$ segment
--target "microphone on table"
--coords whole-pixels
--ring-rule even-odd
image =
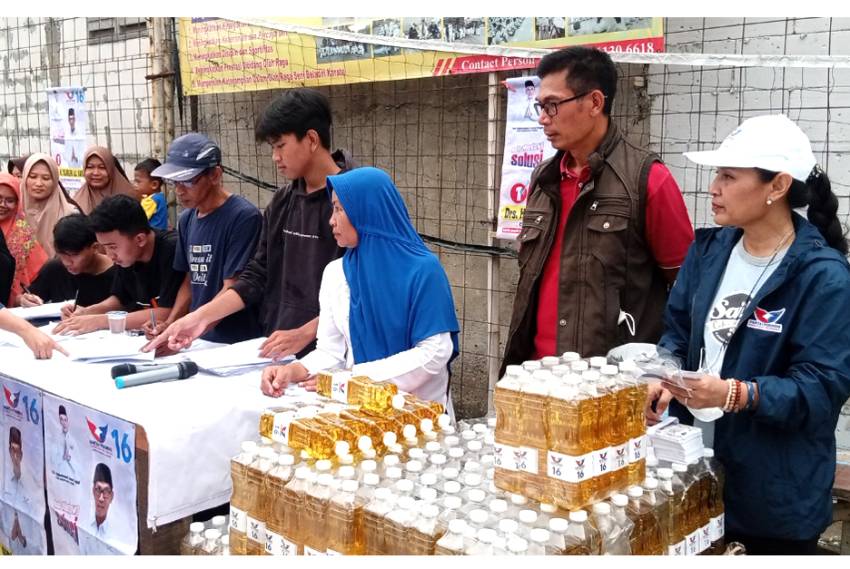
[[[199,370],[197,364],[191,361],[186,361],[175,364],[164,366],[160,369],[139,372],[131,375],[121,376],[115,378],[115,384],[118,389],[171,380],[179,380],[188,378],[197,374]]]
[[[125,376],[135,374],[140,372],[149,371],[166,368],[174,364],[156,364],[152,363],[146,364],[137,364],[123,363],[113,366],[111,369],[111,377],[114,379],[120,376]]]

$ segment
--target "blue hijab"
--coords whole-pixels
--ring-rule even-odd
[[[429,251],[411,224],[407,210],[402,198],[388,174],[377,168],[363,167],[327,178],[328,192],[335,191],[341,205],[359,237],[358,246],[347,250],[343,258],[343,269],[350,291],[350,330],[354,362],[361,363],[382,359],[413,348],[417,343],[431,336],[447,332],[451,334],[454,349],[452,359],[458,354],[458,325],[449,281],[436,256]]]

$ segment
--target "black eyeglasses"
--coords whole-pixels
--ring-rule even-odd
[[[544,110],[549,117],[553,117],[557,115],[559,106],[566,103],[579,99],[590,93],[586,92],[578,95],[558,101],[552,101],[542,104],[537,102],[533,105],[538,115],[541,113],[541,109]]]

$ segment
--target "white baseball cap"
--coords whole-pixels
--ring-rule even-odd
[[[805,182],[809,176],[817,162],[811,149],[811,143],[805,133],[792,121],[783,114],[754,117],[746,120],[726,137],[718,149],[710,151],[686,152],[684,156],[695,163],[707,166],[737,168],[759,168],[774,172],[787,172],[795,179]]]

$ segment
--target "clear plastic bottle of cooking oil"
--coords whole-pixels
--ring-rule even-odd
[[[348,395],[347,400],[350,405],[356,405],[371,411],[381,413],[390,409],[392,405],[392,397],[399,393],[397,386],[393,383],[388,381],[384,382],[375,382],[364,376],[355,376],[350,379],[348,386]]]
[[[246,555],[262,555],[265,550],[266,537],[265,532],[265,526],[268,514],[269,494],[268,473],[276,462],[276,455],[270,446],[260,449],[258,458],[247,468],[248,491],[254,498],[248,502],[247,515],[247,534]]]
[[[351,372],[344,370],[334,369],[317,372],[317,379],[316,390],[319,395],[339,401],[344,403],[347,402],[347,385],[351,378]]]
[[[524,493],[535,500],[545,500],[548,482],[546,474],[548,441],[546,429],[546,415],[548,395],[550,387],[556,381],[549,371],[539,370],[534,372],[532,380],[523,384],[521,390],[522,439],[523,443],[521,450],[517,453],[515,462],[524,486]]]
[[[547,457],[547,469],[548,481],[547,496],[553,503],[570,510],[578,508],[590,502],[596,492],[592,466],[597,414],[597,401],[580,388],[580,379],[575,376],[569,376],[550,392],[547,411],[547,429],[550,441]]]
[[[725,551],[725,526],[724,515],[723,486],[725,482],[725,475],[722,464],[715,457],[713,448],[705,448],[703,457],[704,465],[711,478],[708,502],[708,510],[710,518],[710,531],[711,547],[708,554],[718,555]]]
[[[359,500],[357,494],[359,484],[354,480],[344,480],[339,491],[331,497],[328,506],[324,531],[327,533],[327,548],[329,554],[350,555],[360,555],[364,552],[362,529],[362,514],[363,504]]]
[[[564,535],[564,555],[599,555],[601,552],[601,541],[599,532],[588,519],[588,513],[584,510],[577,510],[569,513],[569,523],[566,531]]]
[[[395,505],[395,497],[390,488],[379,488],[375,490],[373,499],[363,507],[363,532],[364,554],[369,555],[388,555],[384,525],[386,517]]]
[[[442,404],[432,401],[428,401],[420,399],[414,395],[410,394],[399,394],[403,400],[402,406],[415,414],[421,419],[429,419],[436,423],[439,417],[444,414],[445,409]],[[397,395],[393,400],[393,405],[396,406],[398,405]]]
[[[517,377],[523,373],[520,367],[513,376],[510,369],[505,377],[496,384],[494,392],[494,404],[497,416],[494,451],[496,470],[494,479],[497,486],[507,491],[517,493],[522,491],[523,487],[521,473],[516,470],[513,453],[515,448],[521,446],[522,440],[521,382]]]
[[[334,479],[329,473],[323,473],[318,476],[316,484],[307,491],[304,516],[308,530],[304,537],[304,549],[305,555],[325,555],[327,547],[326,521],[328,504],[333,492]]]
[[[241,452],[231,460],[231,472],[233,491],[231,498],[230,515],[230,522],[231,548],[234,555],[244,555],[246,550],[247,530],[247,511],[253,498],[250,492],[247,474],[248,467],[257,459],[258,448],[256,443],[252,441],[244,441],[241,446]]]
[[[654,555],[664,555],[667,551],[667,545],[670,540],[670,531],[669,527],[670,513],[670,503],[665,493],[660,489],[658,480],[654,479],[646,479],[643,483],[644,494],[642,498],[647,505],[650,506],[658,522],[660,529],[660,544],[656,550],[651,553]]]
[[[463,555],[466,547],[466,540],[465,536],[467,529],[467,523],[462,519],[454,519],[449,522],[447,532],[435,543],[435,555]]]
[[[685,555],[687,550],[686,545],[687,532],[686,523],[686,487],[680,478],[676,476],[673,470],[668,468],[660,468],[656,471],[658,477],[660,490],[667,496],[670,510],[668,526],[668,555]]]
[[[612,450],[609,441],[613,438],[613,434],[616,406],[614,394],[606,391],[600,384],[598,371],[594,369],[582,372],[582,378],[581,389],[596,401],[597,412],[595,428],[594,453],[594,471],[596,475],[596,493],[594,499],[599,500],[610,494],[613,488],[614,475],[611,471],[611,466],[613,462]]]
[[[387,549],[387,553],[391,555],[402,555],[407,553],[406,548],[407,538],[408,532],[415,521],[417,514],[415,500],[409,496],[405,495],[398,498],[394,507],[385,518],[384,523],[384,530],[386,534],[385,545]]]
[[[640,550],[638,554],[643,555],[662,555],[664,549],[662,529],[653,506],[644,498],[644,489],[639,486],[633,486],[628,488],[629,504],[628,511],[635,524],[635,531],[639,536]]]
[[[640,372],[633,361],[624,361],[619,364],[620,374],[624,387],[627,391],[628,411],[626,422],[629,441],[628,483],[632,485],[639,484],[646,476],[646,462],[648,443],[646,436],[646,425],[644,415],[644,407],[647,394],[647,384],[637,377]]]
[[[204,539],[202,534],[205,528],[203,522],[194,522],[190,524],[189,533],[184,538],[181,543],[180,550],[180,555],[198,555],[198,550],[203,543]]]
[[[428,504],[423,507],[414,521],[408,532],[408,554],[415,555],[434,555],[436,542],[441,537],[444,532],[439,525],[438,520],[440,513],[439,507],[433,504]]]
[[[286,504],[285,499],[285,487],[292,479],[294,475],[294,455],[279,455],[277,463],[268,473],[268,499],[270,500],[266,523],[266,541],[264,553],[268,555],[288,555],[288,549],[284,541],[284,521]]]
[[[629,392],[621,380],[618,367],[606,364],[601,366],[599,384],[601,390],[612,397],[610,401],[613,406],[611,423],[607,442],[611,450],[609,474],[611,475],[611,490],[618,490],[628,487],[628,455],[630,435],[627,426],[627,422],[630,411],[630,405]],[[642,481],[643,475],[638,482]]]
[[[304,536],[308,530],[307,521],[302,515],[306,506],[306,492],[311,483],[310,478],[316,474],[307,467],[300,467],[296,469],[294,478],[284,487],[282,500],[283,504],[283,524],[282,533],[283,543],[289,555],[303,555]]]

